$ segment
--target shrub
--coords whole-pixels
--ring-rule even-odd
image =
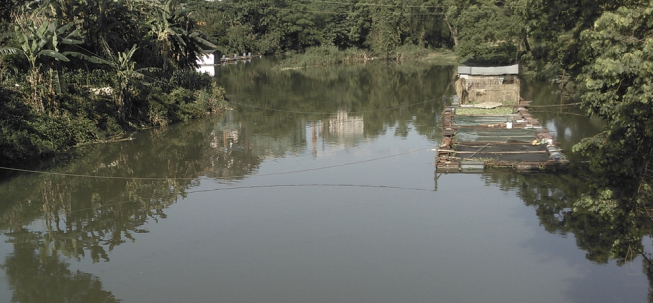
[[[228,107],[228,103],[225,97],[225,92],[224,88],[220,86],[215,82],[213,82],[208,89],[204,89],[198,92],[197,95],[196,101],[204,113],[209,112],[215,113],[225,109]]]
[[[430,52],[428,49],[415,45],[410,44],[406,44],[401,46],[396,49],[396,55],[398,60],[416,60],[424,58],[428,56]]]
[[[174,88],[175,87],[179,87],[191,90],[196,90],[204,88],[209,86],[213,80],[211,76],[207,74],[203,73],[199,73],[193,70],[175,70],[170,77],[169,81],[169,85]]]

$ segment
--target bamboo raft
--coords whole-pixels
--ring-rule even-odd
[[[445,107],[442,117],[442,130],[443,138],[439,146],[436,150],[435,162],[437,171],[446,172],[480,172],[492,169],[510,169],[522,171],[553,171],[564,170],[568,168],[569,162],[552,140],[550,132],[541,126],[538,120],[530,115],[528,109],[529,101],[520,100],[516,105],[502,105],[487,110],[475,108],[474,114],[464,114],[470,111],[454,102],[454,105]]]

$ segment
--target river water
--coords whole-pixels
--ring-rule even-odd
[[[423,64],[384,65],[319,68],[307,70],[276,70],[271,59],[221,67],[217,76],[233,104],[233,109],[220,116],[134,134],[132,141],[80,148],[43,173],[13,173],[0,182],[0,302],[485,302],[646,302],[650,287],[641,255],[615,261],[610,256],[611,244],[619,233],[591,213],[572,211],[574,201],[588,188],[588,177],[573,170],[565,174],[441,174],[435,171],[433,149],[438,145],[443,97],[453,94],[451,79],[454,67]],[[597,133],[602,125],[569,108],[543,107],[532,110],[567,152],[579,139]],[[554,87],[542,83],[523,83],[522,96],[540,106],[560,103]],[[650,251],[650,233],[642,231],[644,250]],[[583,161],[578,155],[569,154],[572,161]]]

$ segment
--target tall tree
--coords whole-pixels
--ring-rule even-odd
[[[522,25],[517,15],[512,11],[512,7],[501,6],[493,1],[482,2],[482,0],[463,9],[458,15],[456,21],[459,25],[458,36],[459,42],[456,50],[459,56],[463,58],[467,58],[477,62],[486,62],[496,64],[507,64],[517,62],[517,46],[520,42],[519,38]]]
[[[581,54],[588,62],[577,79],[583,87],[582,104],[589,114],[601,118],[606,122],[605,131],[594,137],[585,139],[573,148],[592,158],[592,166],[596,172],[611,177],[602,184],[597,184],[592,198],[583,201],[598,210],[609,214],[644,210],[653,197],[653,90],[653,3],[620,8],[613,12],[607,12],[597,19],[592,28],[582,32],[581,40],[584,47]]]

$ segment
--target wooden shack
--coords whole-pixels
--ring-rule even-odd
[[[493,103],[500,102],[505,105],[515,105],[519,103],[520,97],[520,82],[518,77],[519,69],[519,65],[513,65],[509,66],[487,67],[479,67],[459,66],[457,74],[459,78],[456,82],[456,90],[457,94],[460,98],[460,105],[473,104]]]

